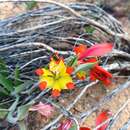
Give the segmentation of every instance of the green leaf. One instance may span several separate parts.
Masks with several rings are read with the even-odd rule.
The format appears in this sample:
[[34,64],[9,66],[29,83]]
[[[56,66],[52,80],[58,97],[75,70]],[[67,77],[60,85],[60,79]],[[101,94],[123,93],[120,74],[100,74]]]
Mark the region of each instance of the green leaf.
[[0,74],[0,84],[6,89],[10,92],[13,91],[13,86],[14,88],[13,84],[13,81],[9,79],[7,79],[7,77],[3,75]]
[[8,75],[7,66],[4,61],[0,58],[0,74],[7,76]]
[[0,97],[2,97],[10,94],[9,93],[6,89],[3,88],[5,87],[0,86]]
[[77,72],[82,70],[83,71],[87,71],[87,70],[92,68],[97,62],[95,62],[91,63],[81,64],[76,68],[74,73],[78,73]]
[[86,27],[85,28],[86,33],[92,34],[92,32],[93,34],[95,30],[96,29],[91,26],[88,26]]
[[0,119],[4,119],[7,115],[9,111],[8,109],[4,109],[0,108]]
[[24,120],[26,117],[28,113],[29,109],[34,103],[34,101],[29,102],[28,104],[20,106],[19,108],[18,106],[18,116],[17,117],[18,121]]
[[21,83],[20,78],[20,72],[18,67],[17,65],[14,71],[15,84],[16,85],[20,84]]
[[20,130],[27,130],[27,128],[26,124],[24,120],[20,121],[18,123]]
[[33,1],[27,1],[25,2],[26,6],[27,9],[30,10],[37,6],[37,1],[31,0]]
[[16,100],[15,100],[9,109],[9,114],[8,112],[7,118],[8,122],[12,123],[16,123],[17,121],[17,117],[13,117],[13,112],[14,112],[19,101],[19,97],[17,96]]
[[33,82],[29,80],[27,81],[26,81],[23,83],[15,87],[13,93],[12,91],[12,95],[14,95],[18,94],[24,90],[25,89],[32,85],[33,83]]
[[76,56],[72,56],[68,58],[67,61],[67,65],[70,66],[75,66],[77,64],[77,60],[78,60]]

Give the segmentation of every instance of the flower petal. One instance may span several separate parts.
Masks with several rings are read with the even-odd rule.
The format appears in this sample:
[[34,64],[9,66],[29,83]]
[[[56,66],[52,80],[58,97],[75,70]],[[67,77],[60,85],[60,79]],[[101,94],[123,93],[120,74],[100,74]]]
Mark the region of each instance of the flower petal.
[[70,82],[69,81],[66,85],[69,90],[70,88],[70,90],[75,88],[75,87],[74,83]]
[[78,45],[80,46],[74,47],[74,51],[77,55],[86,51],[87,50],[87,46],[83,44]]
[[54,110],[55,109],[51,106],[47,104],[45,104],[41,102],[38,104],[33,106],[28,110],[33,111],[38,111],[41,115],[46,116],[46,117],[51,116],[51,115]]
[[56,89],[52,90],[52,96],[55,97],[61,96],[60,95],[60,91]]
[[[109,111],[104,111],[102,112],[97,116],[96,121],[96,126],[100,125],[101,124],[108,119],[109,119],[109,116],[111,116]],[[108,123],[105,124],[96,130],[106,130],[106,129],[108,125]]]
[[111,51],[112,51],[113,45],[109,43],[104,43],[100,44],[97,44],[87,49],[85,49],[87,50],[82,53],[81,52],[79,58],[80,60],[89,56],[102,56]]
[[40,69],[36,69],[35,72],[38,76],[40,76],[44,74],[44,72],[42,68],[38,68]]
[[58,130],[69,130],[72,126],[73,123],[72,120],[68,120],[70,119],[66,120],[60,124],[60,127],[59,125]]
[[72,74],[73,70],[74,72],[74,67],[67,67],[66,69],[66,73],[71,74]]
[[47,82],[45,81],[43,81],[39,83],[39,86],[40,90],[44,90],[47,86]]
[[40,82],[47,82],[47,87],[52,88],[54,81],[53,77],[46,76],[42,76],[41,78],[40,76]]
[[86,127],[80,127],[80,130],[92,130],[90,128]]

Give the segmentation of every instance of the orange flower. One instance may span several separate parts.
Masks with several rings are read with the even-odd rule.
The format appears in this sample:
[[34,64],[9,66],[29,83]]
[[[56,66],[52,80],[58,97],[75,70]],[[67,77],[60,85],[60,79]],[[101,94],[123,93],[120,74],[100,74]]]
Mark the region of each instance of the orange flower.
[[78,79],[83,80],[87,79],[86,78],[86,74],[88,74],[84,71],[79,71],[76,75]]
[[87,46],[82,44],[78,45],[80,46],[74,47],[74,52],[78,55],[79,55],[87,50]]

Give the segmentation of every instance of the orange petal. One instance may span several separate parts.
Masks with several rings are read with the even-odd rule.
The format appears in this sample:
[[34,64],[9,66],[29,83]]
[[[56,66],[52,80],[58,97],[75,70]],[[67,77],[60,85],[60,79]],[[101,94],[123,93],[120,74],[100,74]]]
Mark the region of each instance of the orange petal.
[[74,68],[72,67],[67,67],[66,72],[66,73],[71,74],[72,74],[72,73],[74,70]]
[[40,76],[44,74],[44,73],[43,69],[39,68],[40,69],[36,69],[35,72],[38,76]]
[[61,96],[60,95],[60,91],[56,89],[52,90],[52,96],[55,97]]
[[87,47],[86,45],[80,44],[79,46],[75,47],[74,46],[74,51],[77,55],[78,54],[82,53],[86,51]]
[[74,89],[75,87],[74,83],[70,82],[66,84],[67,88],[70,89]]
[[40,90],[44,90],[46,88],[47,84],[47,83],[48,82],[44,81],[40,83],[39,86]]
[[81,76],[80,78],[81,80],[85,80],[87,78],[85,76]]

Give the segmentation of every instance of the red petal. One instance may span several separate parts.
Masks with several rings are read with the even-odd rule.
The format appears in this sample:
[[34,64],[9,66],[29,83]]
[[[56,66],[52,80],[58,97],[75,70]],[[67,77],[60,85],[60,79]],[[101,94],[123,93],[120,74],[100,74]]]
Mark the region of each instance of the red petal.
[[88,59],[84,62],[86,63],[97,62],[97,59],[95,58],[91,58],[89,59]]
[[56,89],[52,90],[52,96],[55,97],[61,96],[60,95],[60,91]]
[[[103,111],[105,112],[102,112],[97,116],[96,121],[96,126],[100,125],[102,123],[108,119],[109,119],[109,112],[107,111]],[[108,125],[108,123],[105,124],[96,130],[106,130],[106,129]]]
[[110,73],[100,66],[97,65],[94,67],[95,71],[99,71],[99,72],[104,74],[105,76],[106,74],[106,77],[112,78],[112,74]]
[[43,69],[39,68],[40,69],[36,69],[35,72],[38,76],[40,76],[44,74],[44,73]]
[[59,127],[58,130],[69,130],[71,128],[72,124],[72,120],[67,120],[63,122],[62,122]]
[[80,127],[80,130],[92,130],[90,128],[86,127]]
[[74,89],[75,88],[74,83],[70,82],[66,84],[67,88],[70,89]]
[[40,83],[39,86],[40,90],[44,90],[46,88],[47,84],[47,83],[48,82],[44,81]]
[[102,56],[111,51],[113,47],[113,45],[109,43],[104,43],[102,44],[97,44],[89,48],[84,52],[82,53],[80,53],[80,57],[79,58],[80,60],[89,56]]

